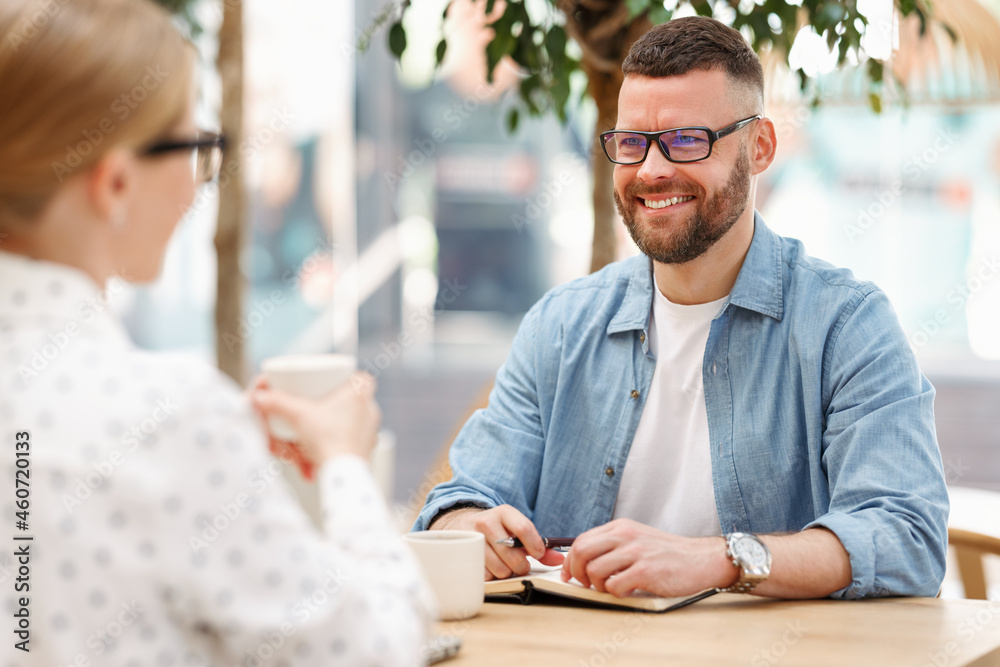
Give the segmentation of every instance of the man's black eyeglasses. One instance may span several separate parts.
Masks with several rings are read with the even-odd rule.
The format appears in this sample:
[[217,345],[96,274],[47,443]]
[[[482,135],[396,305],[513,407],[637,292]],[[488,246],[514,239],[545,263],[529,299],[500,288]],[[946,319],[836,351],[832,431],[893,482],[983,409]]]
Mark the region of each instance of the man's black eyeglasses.
[[226,145],[226,137],[218,133],[199,131],[196,138],[192,140],[166,140],[152,144],[141,153],[146,156],[155,156],[174,152],[195,150],[193,163],[194,175],[197,182],[202,183],[214,180],[219,174]]
[[600,135],[604,151],[609,159],[615,164],[632,165],[641,163],[646,159],[650,145],[655,141],[668,161],[676,163],[685,163],[703,160],[709,157],[715,142],[737,131],[751,122],[762,118],[762,115],[755,115],[716,131],[706,127],[683,127],[654,132],[616,130],[605,132]]

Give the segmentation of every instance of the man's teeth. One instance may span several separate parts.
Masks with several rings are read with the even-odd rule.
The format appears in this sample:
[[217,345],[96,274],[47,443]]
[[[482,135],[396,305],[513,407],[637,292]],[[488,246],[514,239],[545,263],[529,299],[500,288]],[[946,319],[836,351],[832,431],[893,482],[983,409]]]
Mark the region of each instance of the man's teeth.
[[649,200],[643,199],[644,204],[649,208],[655,209],[659,209],[674,205],[676,203],[688,201],[694,198],[693,196],[683,196],[660,200]]

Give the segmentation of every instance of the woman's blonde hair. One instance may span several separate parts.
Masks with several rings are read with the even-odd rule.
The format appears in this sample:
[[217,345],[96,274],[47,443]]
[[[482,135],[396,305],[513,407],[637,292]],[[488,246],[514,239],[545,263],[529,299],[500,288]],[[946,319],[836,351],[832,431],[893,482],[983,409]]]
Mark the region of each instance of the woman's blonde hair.
[[67,177],[90,169],[111,147],[139,148],[161,136],[181,121],[190,101],[194,61],[194,50],[173,25],[167,12],[149,0],[1,0],[0,5],[0,226],[34,219]]

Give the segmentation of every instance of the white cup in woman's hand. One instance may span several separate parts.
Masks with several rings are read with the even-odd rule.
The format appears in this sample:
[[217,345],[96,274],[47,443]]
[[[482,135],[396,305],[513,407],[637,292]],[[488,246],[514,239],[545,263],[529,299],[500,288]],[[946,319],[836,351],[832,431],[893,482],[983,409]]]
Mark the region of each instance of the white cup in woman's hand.
[[[357,365],[355,356],[343,354],[304,354],[273,357],[263,360],[262,371],[270,389],[289,393],[299,397],[318,399],[324,397],[349,379],[356,369]],[[269,430],[275,438],[288,441],[298,441],[298,433],[287,421],[279,417],[273,416],[268,419]]]

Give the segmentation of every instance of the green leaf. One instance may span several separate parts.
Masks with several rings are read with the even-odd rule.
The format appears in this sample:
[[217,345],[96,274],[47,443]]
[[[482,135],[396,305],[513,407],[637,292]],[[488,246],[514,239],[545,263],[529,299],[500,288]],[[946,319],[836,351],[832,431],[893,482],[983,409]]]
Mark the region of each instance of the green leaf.
[[391,28],[388,35],[388,41],[390,50],[398,60],[399,60],[407,45],[406,35],[402,25],[401,21],[397,21]]
[[540,78],[537,74],[533,74],[521,80],[519,87],[520,96],[527,106],[530,113],[534,115],[540,115],[542,110],[538,105],[534,98],[534,93],[542,88],[542,83]]
[[566,122],[567,116],[565,107],[571,92],[569,77],[567,72],[559,72],[552,86],[551,91],[553,105],[558,116],[562,122]]
[[802,68],[797,68],[795,72],[799,79],[800,89],[803,93],[807,86],[809,80],[808,76]]
[[492,84],[494,80],[493,73],[497,65],[500,61],[504,54],[498,37],[495,36],[487,45],[486,49],[487,67],[487,79],[488,83]]
[[837,63],[839,67],[839,65],[843,65],[846,60],[846,57],[851,44],[847,37],[843,36],[840,40],[838,48],[838,59]]
[[882,109],[882,104],[881,95],[876,92],[869,92],[869,104],[872,109],[876,114],[880,114]]
[[535,38],[536,30],[532,27],[524,25],[520,33],[516,39],[515,47],[511,55],[518,64],[530,71],[536,71],[540,69],[540,65],[539,56],[540,48],[535,42]]
[[494,37],[486,46],[487,66],[487,77],[489,82],[493,83],[493,72],[504,56],[512,53],[517,45],[517,37],[513,35],[514,24],[520,17],[520,10],[524,8],[519,6],[512,2],[507,4],[507,6],[503,14],[494,22],[488,26],[494,30]]
[[651,6],[648,16],[649,19],[652,24],[656,25],[668,22],[672,16],[672,10],[667,10],[661,2],[657,2]]
[[445,56],[447,49],[447,44],[446,39],[441,39],[438,44],[436,50],[436,67],[440,66]]
[[712,4],[709,0],[697,0],[691,4],[699,16],[713,17],[714,15]]
[[507,128],[509,133],[513,134],[516,130],[518,126],[519,122],[519,109],[515,107],[509,110],[507,117]]
[[838,3],[831,2],[824,5],[822,12],[822,17],[831,25],[837,24],[845,18],[846,12],[843,6]]
[[559,25],[553,25],[549,30],[545,36],[544,44],[550,58],[553,62],[553,65],[557,67],[556,61],[564,61],[567,42],[567,36],[564,28]]
[[869,78],[874,82],[880,82],[883,80],[884,72],[884,67],[881,61],[874,59],[870,59],[867,66]]
[[199,37],[204,31],[204,29],[194,12],[195,0],[156,0],[157,4],[161,5],[176,16],[180,21],[182,29],[186,31],[190,37]]
[[[651,0],[626,0],[626,5],[628,12],[627,17],[627,21],[630,22],[651,7]],[[653,0],[654,4],[657,0]]]

